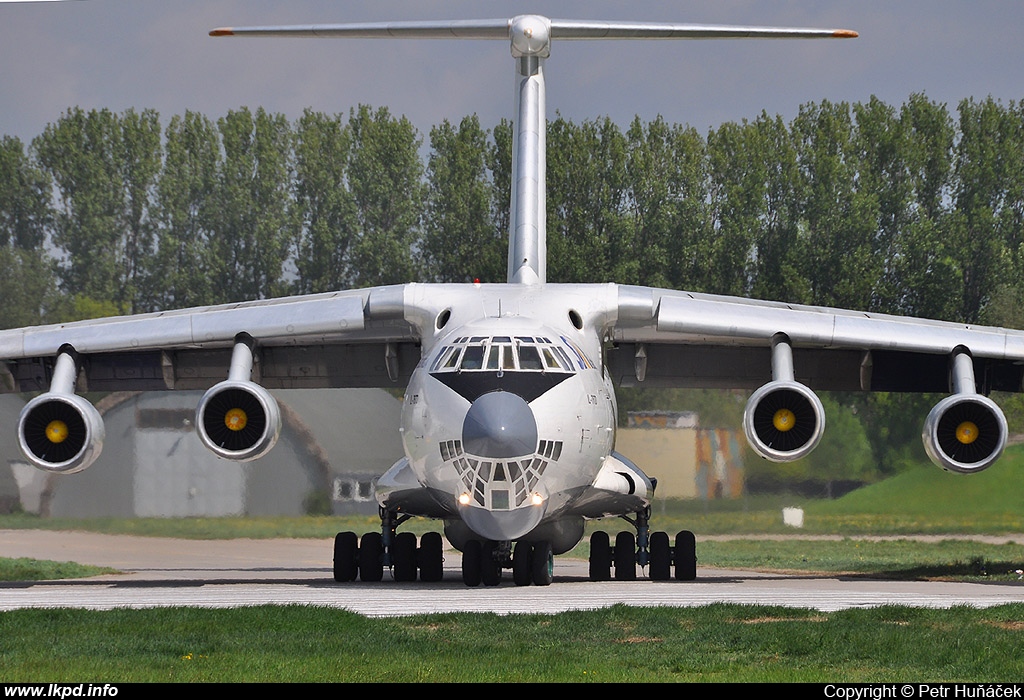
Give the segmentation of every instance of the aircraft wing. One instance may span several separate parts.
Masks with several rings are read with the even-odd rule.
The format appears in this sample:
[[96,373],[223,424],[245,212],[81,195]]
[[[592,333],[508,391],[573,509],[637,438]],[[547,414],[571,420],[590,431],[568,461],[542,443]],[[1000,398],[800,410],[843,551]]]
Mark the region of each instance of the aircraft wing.
[[609,355],[609,366],[618,385],[754,389],[772,378],[773,339],[783,333],[792,348],[792,364],[796,381],[818,390],[924,392],[952,392],[951,359],[958,348],[966,349],[973,361],[977,392],[984,394],[994,390],[1020,392],[1024,387],[1024,331],[846,310],[643,287],[620,286],[618,318],[611,335],[616,347]]
[[0,331],[0,391],[34,392],[47,389],[59,350],[70,345],[78,356],[77,390],[82,391],[205,389],[227,376],[237,335],[242,332],[253,339],[253,379],[268,388],[302,388],[391,386],[409,376],[419,358],[418,331],[404,319],[404,285],[247,302]]

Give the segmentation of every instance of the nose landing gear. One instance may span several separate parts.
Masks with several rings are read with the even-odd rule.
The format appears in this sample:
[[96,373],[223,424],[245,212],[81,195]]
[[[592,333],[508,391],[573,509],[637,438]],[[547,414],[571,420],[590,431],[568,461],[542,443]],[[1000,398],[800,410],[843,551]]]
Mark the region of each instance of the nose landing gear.
[[512,568],[513,580],[517,586],[531,585],[546,586],[551,584],[553,577],[553,549],[550,541],[531,542],[523,541],[516,542],[513,548],[512,542],[501,542],[469,540],[464,547],[462,565],[463,582],[468,586],[473,587],[482,584],[491,586],[500,584],[503,569]]

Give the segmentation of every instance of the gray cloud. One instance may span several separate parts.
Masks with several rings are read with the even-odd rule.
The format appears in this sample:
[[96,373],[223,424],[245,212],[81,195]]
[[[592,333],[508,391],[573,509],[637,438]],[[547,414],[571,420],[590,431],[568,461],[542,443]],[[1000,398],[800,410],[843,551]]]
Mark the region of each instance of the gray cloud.
[[[305,108],[343,113],[360,103],[387,107],[410,118],[421,129],[476,112],[488,126],[511,113],[512,62],[502,42],[376,41],[210,38],[207,31],[223,25],[500,17],[522,13],[521,2],[418,1],[339,2],[328,0],[160,0],[85,0],[78,2],[0,3],[0,133],[31,139],[69,107],[157,109],[165,120],[190,108],[215,118],[239,106],[261,107],[297,118]],[[969,2],[865,0],[855,3],[824,3],[816,0],[622,3],[608,0],[536,0],[529,11],[560,17],[853,28],[861,38],[843,41],[568,42],[555,45],[547,67],[549,113],[580,120],[607,115],[625,126],[637,113],[645,120],[658,115],[705,130],[722,122],[754,118],[763,110],[792,119],[801,104],[824,99],[862,101],[873,95],[898,106],[914,91],[953,106],[963,98],[992,96],[1006,102],[1024,98],[1024,45],[1018,40],[1024,21],[1024,3],[993,0]]]

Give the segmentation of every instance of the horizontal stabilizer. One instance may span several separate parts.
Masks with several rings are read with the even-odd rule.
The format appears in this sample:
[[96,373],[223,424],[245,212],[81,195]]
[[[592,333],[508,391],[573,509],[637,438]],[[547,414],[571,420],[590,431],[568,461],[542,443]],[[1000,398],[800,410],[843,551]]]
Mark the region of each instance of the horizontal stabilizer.
[[[210,36],[281,36],[327,38],[410,38],[433,39],[510,39],[516,18],[483,20],[417,21],[265,26],[257,26],[213,29]],[[596,39],[703,39],[726,38],[773,38],[788,39],[811,38],[854,38],[858,32],[841,29],[790,28],[641,22],[624,22],[548,19],[551,39],[583,40]]]

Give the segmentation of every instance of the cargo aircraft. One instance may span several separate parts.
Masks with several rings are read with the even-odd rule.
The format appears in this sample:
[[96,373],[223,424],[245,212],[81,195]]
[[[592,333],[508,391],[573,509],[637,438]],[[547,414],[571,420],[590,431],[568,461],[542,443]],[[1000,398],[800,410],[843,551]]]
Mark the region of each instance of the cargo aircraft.
[[630,524],[613,538],[597,532],[590,542],[590,578],[632,580],[640,567],[651,580],[696,578],[694,534],[651,532],[649,519],[655,481],[614,448],[617,414],[614,385],[751,388],[742,426],[753,450],[768,461],[785,462],[805,457],[818,443],[826,426],[822,405],[813,390],[949,392],[927,415],[922,437],[931,460],[946,470],[970,474],[991,466],[1007,444],[1007,423],[988,391],[1021,391],[1024,377],[1024,333],[996,328],[636,286],[550,283],[546,280],[545,161],[545,63],[555,41],[588,39],[851,38],[853,31],[565,20],[525,15],[502,20],[252,27],[213,30],[212,36],[489,39],[509,41],[516,74],[513,162],[507,281],[503,283],[404,284],[0,331],[0,368],[7,391],[42,392],[26,403],[17,427],[21,449],[32,464],[47,472],[69,474],[88,468],[100,453],[105,433],[101,416],[80,391],[206,389],[196,411],[195,428],[201,441],[220,458],[241,461],[257,459],[273,447],[281,426],[281,411],[267,389],[406,386],[400,427],[405,455],[377,483],[381,531],[336,535],[333,574],[338,581],[393,579],[435,581],[443,576],[443,542],[439,532],[421,536],[397,529],[412,516],[441,519],[448,542],[462,553],[462,578],[467,585],[496,585],[507,568],[517,585],[549,585],[555,556],[582,540],[585,520],[617,516]]

